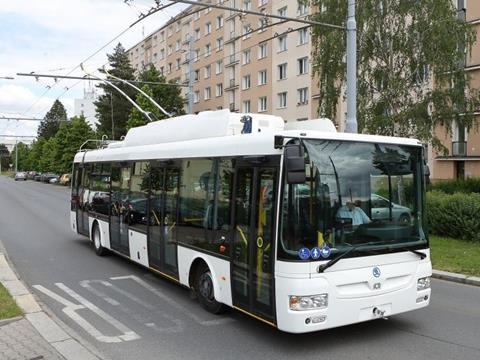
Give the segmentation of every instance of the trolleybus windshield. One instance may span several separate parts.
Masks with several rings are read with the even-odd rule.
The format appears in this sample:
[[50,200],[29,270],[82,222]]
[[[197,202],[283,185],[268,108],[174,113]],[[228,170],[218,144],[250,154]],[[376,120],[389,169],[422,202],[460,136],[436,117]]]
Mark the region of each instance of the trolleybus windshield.
[[427,241],[423,228],[423,206],[422,201],[423,171],[422,148],[402,145],[326,140],[303,140],[305,151],[306,181],[301,184],[289,184],[284,181],[281,210],[281,220],[278,253],[279,259],[290,260],[299,260],[299,250],[305,247],[309,249],[328,246],[332,254],[338,254],[360,244],[365,244],[367,249],[379,249],[374,252],[352,252],[345,257],[362,255],[398,249],[413,249],[426,247]]

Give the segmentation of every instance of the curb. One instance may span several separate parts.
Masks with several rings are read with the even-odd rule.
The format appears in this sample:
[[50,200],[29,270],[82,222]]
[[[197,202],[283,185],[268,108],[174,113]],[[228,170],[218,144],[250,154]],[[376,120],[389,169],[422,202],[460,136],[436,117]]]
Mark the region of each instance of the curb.
[[432,277],[435,278],[449,281],[458,283],[471,285],[480,287],[480,277],[470,276],[465,275],[463,274],[453,273],[445,271],[437,270],[432,270]]
[[9,263],[5,254],[0,251],[0,282],[9,292],[24,313],[24,317],[55,350],[67,360],[98,360],[102,358],[94,354],[77,340],[73,338],[66,332],[43,310],[34,297],[28,290],[24,284],[20,281]]

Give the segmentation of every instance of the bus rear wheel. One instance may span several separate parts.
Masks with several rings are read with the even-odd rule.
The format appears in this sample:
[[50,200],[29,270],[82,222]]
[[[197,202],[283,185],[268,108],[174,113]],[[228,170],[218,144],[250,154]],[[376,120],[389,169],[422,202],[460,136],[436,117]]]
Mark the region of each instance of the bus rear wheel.
[[214,314],[218,314],[222,313],[225,309],[225,305],[220,303],[215,300],[214,287],[212,275],[210,270],[206,264],[199,265],[195,282],[195,288],[200,304],[208,311]]
[[106,254],[106,250],[101,244],[101,235],[100,230],[98,224],[95,224],[93,228],[92,235],[92,239],[95,250],[95,253],[99,256],[103,256]]

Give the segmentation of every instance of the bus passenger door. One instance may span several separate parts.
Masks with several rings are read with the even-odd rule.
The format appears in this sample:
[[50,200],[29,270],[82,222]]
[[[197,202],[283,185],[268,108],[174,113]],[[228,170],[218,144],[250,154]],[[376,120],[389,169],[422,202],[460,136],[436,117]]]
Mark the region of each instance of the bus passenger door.
[[78,203],[79,201],[77,216],[77,224],[78,232],[86,236],[89,236],[89,217],[88,213],[89,209],[89,193],[90,195],[89,186],[89,180],[91,169],[90,164],[84,164],[83,168],[80,169],[80,177],[80,184],[78,190]]
[[129,256],[128,224],[129,212],[130,211],[128,201],[131,170],[131,166],[119,167],[113,166],[111,174],[111,194],[110,227],[110,244],[112,249]]
[[234,306],[271,321],[274,321],[273,266],[273,249],[275,201],[275,181],[276,169],[272,167],[250,167],[237,167],[236,174],[234,198],[234,228],[232,262],[232,294]]
[[149,201],[149,233],[148,242],[149,262],[150,266],[156,269],[176,276],[178,274],[177,253],[177,227],[179,172],[179,168],[161,168],[153,167],[150,173],[151,195]]

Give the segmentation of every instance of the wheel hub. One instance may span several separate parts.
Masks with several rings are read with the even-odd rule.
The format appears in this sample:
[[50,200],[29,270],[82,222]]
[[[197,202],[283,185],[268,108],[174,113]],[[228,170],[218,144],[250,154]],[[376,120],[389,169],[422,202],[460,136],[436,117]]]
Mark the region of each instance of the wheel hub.
[[214,297],[213,287],[213,283],[209,272],[208,272],[201,274],[199,281],[199,289],[200,293],[203,297],[209,301],[213,301]]

